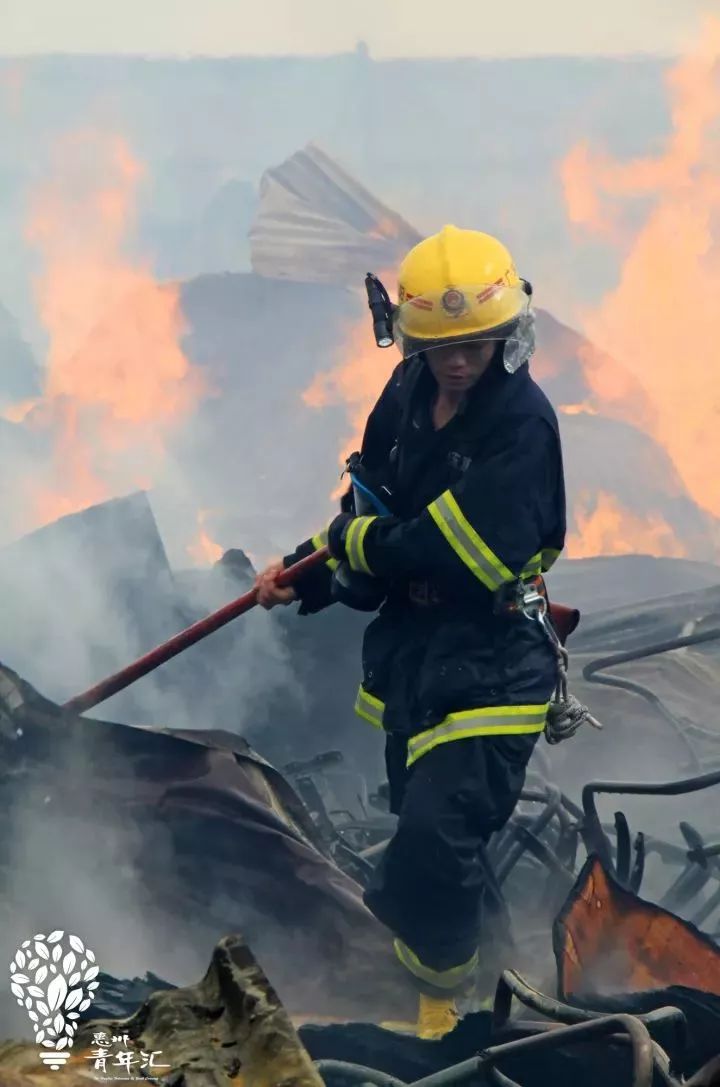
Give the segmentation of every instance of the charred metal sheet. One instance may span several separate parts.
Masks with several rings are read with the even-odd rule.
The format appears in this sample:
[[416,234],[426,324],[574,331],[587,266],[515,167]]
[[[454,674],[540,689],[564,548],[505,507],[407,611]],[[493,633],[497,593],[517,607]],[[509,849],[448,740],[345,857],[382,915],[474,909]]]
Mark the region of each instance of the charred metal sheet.
[[693,926],[658,906],[641,899],[624,888],[606,872],[599,858],[593,856],[588,859],[566,904],[556,920],[553,939],[558,971],[558,986],[561,997],[607,991],[633,992],[673,985],[685,985],[700,991],[720,995],[720,947]]
[[266,171],[261,180],[259,210],[250,234],[252,267],[254,271],[274,279],[289,279],[304,282],[356,285],[370,267],[380,271],[395,268],[406,251],[421,240],[421,235],[399,215],[383,204],[320,148],[311,144],[278,166]]
[[[61,835],[64,849],[72,849],[73,828],[91,825],[98,834],[132,834],[134,873],[149,906],[186,940],[205,943],[242,928],[249,917],[264,919],[257,938],[271,970],[297,1007],[350,1013],[366,1000],[387,1001],[388,1013],[412,1008],[415,1002],[405,974],[394,958],[387,933],[363,905],[361,887],[333,862],[311,817],[288,781],[237,736],[140,728],[66,715],[13,673],[0,667],[0,706],[10,725],[1,735],[0,801],[6,813],[21,812],[31,796],[45,797],[43,833]],[[0,859],[0,894],[11,895],[10,877]],[[161,847],[163,863],[158,864],[157,845]]]

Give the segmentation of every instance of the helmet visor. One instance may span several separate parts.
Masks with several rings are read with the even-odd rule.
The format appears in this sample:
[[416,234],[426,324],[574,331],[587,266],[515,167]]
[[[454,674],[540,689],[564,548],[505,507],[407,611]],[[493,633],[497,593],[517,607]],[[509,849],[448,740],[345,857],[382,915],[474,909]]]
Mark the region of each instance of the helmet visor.
[[534,316],[528,295],[522,286],[506,286],[502,282],[459,288],[452,287],[436,294],[407,297],[395,308],[393,327],[395,341],[406,356],[456,344],[504,342],[504,366],[512,373],[529,359],[535,349]]

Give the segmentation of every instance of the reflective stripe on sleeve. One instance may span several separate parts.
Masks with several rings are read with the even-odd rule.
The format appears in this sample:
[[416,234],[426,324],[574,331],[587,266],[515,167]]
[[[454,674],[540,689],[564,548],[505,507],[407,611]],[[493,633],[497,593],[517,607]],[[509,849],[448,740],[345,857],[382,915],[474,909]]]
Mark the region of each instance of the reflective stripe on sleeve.
[[545,726],[549,703],[538,705],[528,705],[485,707],[451,713],[439,724],[411,737],[408,742],[407,767],[411,766],[418,759],[440,744],[461,739],[484,736],[516,734],[530,734],[542,732]]
[[353,571],[372,575],[372,571],[369,566],[364,551],[364,539],[370,525],[378,516],[362,516],[354,518],[350,523],[345,540],[345,549],[350,566]]
[[[312,537],[311,541],[315,550],[316,551],[328,545],[328,531],[326,529]],[[334,571],[339,564],[337,559],[330,557],[326,560],[325,564],[330,570]]]
[[561,550],[546,548],[532,556],[524,566],[519,576],[522,579],[539,575],[546,572],[550,569],[561,554]]
[[385,705],[380,699],[366,691],[361,684],[358,691],[354,707],[356,714],[378,728],[382,728]]
[[562,553],[560,550],[556,549],[546,548],[541,553],[541,566],[542,572],[548,571],[554,564]]
[[539,552],[530,558],[523,568],[519,576],[522,579],[538,576],[542,571],[542,554]]
[[477,578],[492,592],[496,591],[503,583],[516,580],[516,575],[511,572],[475,530],[462,512],[452,493],[448,489],[427,507],[428,511],[447,542],[460,559]]

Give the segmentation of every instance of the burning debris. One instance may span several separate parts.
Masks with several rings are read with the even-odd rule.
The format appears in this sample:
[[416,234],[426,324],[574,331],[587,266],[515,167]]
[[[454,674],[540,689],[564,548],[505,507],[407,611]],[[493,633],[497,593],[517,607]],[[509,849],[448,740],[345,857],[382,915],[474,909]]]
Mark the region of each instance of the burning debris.
[[[249,1083],[275,1084],[287,1066],[264,1057],[264,1044],[291,1063],[290,1079],[320,1076],[332,1087],[353,1077],[383,1084],[388,1075],[407,1083],[442,1073],[444,1083],[466,1078],[515,1083],[614,1082],[679,1084],[716,1056],[720,1009],[720,949],[713,938],[720,934],[720,847],[683,820],[675,842],[639,834],[633,839],[622,811],[610,825],[597,812],[600,793],[690,796],[720,787],[720,771],[659,785],[596,781],[585,785],[580,806],[549,778],[540,752],[514,815],[487,853],[492,870],[483,911],[499,937],[485,955],[461,1024],[440,1043],[427,1043],[382,1028],[381,1021],[404,1004],[409,1017],[415,999],[389,952],[383,931],[361,904],[362,887],[393,829],[383,790],[367,790],[360,812],[338,810],[337,789],[343,759],[337,752],[290,765],[280,774],[236,736],[219,732],[142,728],[85,720],[58,709],[7,669],[1,670],[4,808],[15,816],[47,790],[54,832],[75,834],[88,814],[107,837],[122,826],[134,845],[123,894],[135,894],[146,918],[159,917],[177,942],[197,947],[199,939],[219,941],[210,969],[198,987],[177,987],[152,975],[127,983],[102,972],[100,988],[77,1039],[78,1052],[101,1029],[127,1038],[138,1053],[161,1049],[171,1068],[163,1078],[233,1077],[240,1067]],[[376,1026],[303,1027],[300,1033],[308,1054],[298,1044],[278,1001],[243,940],[225,934],[248,931],[292,1015],[366,1018],[370,1008]],[[639,898],[649,855],[656,855],[667,874],[660,907]],[[548,979],[551,945],[556,954],[556,995],[544,995],[523,978]],[[509,1018],[513,996],[532,1010],[533,1023]],[[496,988],[493,1014],[472,1010]],[[60,766],[53,737],[63,730]],[[548,1032],[542,1019],[566,1025]],[[521,928],[511,923],[520,910],[525,920]],[[617,1044],[624,1033],[631,1048]]]
[[[628,817],[619,811],[610,823],[597,812],[597,794],[694,794],[720,786],[720,770],[664,786],[590,782],[578,804],[568,783],[579,780],[570,752],[552,768],[538,748],[519,806],[488,852],[491,877],[483,907],[487,929],[496,933],[476,978],[476,991],[456,1032],[442,1043],[422,1043],[378,1025],[404,1007],[409,1020],[416,999],[390,953],[385,933],[362,905],[362,889],[394,828],[383,788],[373,788],[335,752],[289,762],[280,774],[235,734],[211,729],[140,728],[75,717],[42,698],[10,671],[2,669],[3,774],[0,783],[22,854],[64,858],[70,849],[79,886],[98,881],[87,867],[87,823],[123,858],[119,876],[106,891],[106,913],[141,914],[160,961],[176,948],[219,945],[205,980],[190,990],[151,973],[130,983],[104,973],[81,1038],[105,1028],[129,1037],[140,1053],[162,1048],[174,1076],[208,1075],[213,1062],[222,1083],[247,1056],[248,1032],[237,1009],[249,1006],[233,963],[219,991],[222,962],[250,961],[245,944],[227,933],[246,932],[292,1015],[376,1019],[376,1026],[302,1027],[301,1036],[316,1069],[302,1050],[298,1067],[334,1086],[354,1074],[332,1062],[360,1063],[409,1083],[461,1064],[447,1075],[487,1075],[489,1083],[509,1075],[524,1085],[582,1077],[592,1085],[595,1064],[619,1083],[629,1076],[629,1054],[616,1044],[619,1031],[630,1037],[637,1083],[647,1082],[653,1067],[668,1085],[702,1067],[716,1052],[719,949],[712,941],[720,929],[720,860],[716,842],[704,839],[686,810],[675,833],[631,836]],[[677,762],[678,748],[698,766],[718,759],[720,735],[701,725],[714,701],[714,589],[590,617],[577,637],[577,654],[593,711],[601,698],[605,720],[621,721],[631,697],[634,743],[657,746],[661,721]],[[151,566],[153,581],[170,576],[164,552],[145,500],[139,497],[38,533],[27,545],[40,563],[45,534],[81,536],[84,548],[99,554],[116,518],[130,516],[138,530],[130,570]],[[596,688],[592,681],[606,669],[645,667],[654,661],[656,690],[669,668],[673,708],[633,679]],[[569,1029],[546,1034],[540,1024],[509,1019],[509,993]],[[38,900],[18,876],[13,854],[5,857],[11,877],[0,898]],[[544,996],[552,960],[553,932],[558,974],[556,994]],[[247,1074],[252,1082],[274,1083],[271,1063]],[[230,556],[220,565],[251,577],[246,559]],[[493,991],[500,977],[493,1015],[472,1010]],[[48,814],[29,842],[26,823],[38,809]],[[648,881],[659,908],[637,897]],[[684,1050],[677,1039],[686,1020],[692,1044]],[[54,880],[53,864],[45,859],[42,882]],[[684,688],[693,701],[678,710]],[[121,936],[132,945],[132,921]],[[592,586],[589,564],[582,584]]]
[[[130,1054],[161,1053],[167,1069],[162,1080],[187,1083],[231,1081],[239,1072],[248,1085],[289,1083],[334,1085],[364,1082],[387,1087],[388,1082],[416,1082],[437,1075],[437,1082],[506,1082],[506,1071],[525,1085],[572,1082],[580,1074],[588,1084],[633,1082],[634,1087],[650,1087],[655,1073],[670,1087],[712,1062],[720,1018],[720,999],[679,988],[629,994],[620,999],[633,1011],[614,1011],[618,998],[595,995],[593,1005],[549,997],[530,986],[516,971],[503,971],[495,989],[492,1012],[470,1013],[449,1037],[430,1044],[374,1025],[299,1026],[299,1037],[272,986],[244,940],[236,936],[223,939],[214,950],[208,973],[197,985],[149,994],[129,1017],[89,1020],[78,1031],[76,1047],[87,1050],[86,1061],[106,1051],[92,1048],[94,1039],[124,1038]],[[513,1000],[530,1011],[530,1020],[512,1017]],[[502,1080],[490,1070],[502,1067]]]
[[[59,152],[95,160],[90,185],[37,192],[27,233],[44,257],[38,297],[51,342],[43,394],[5,407],[0,440],[32,444],[16,483],[32,533],[4,548],[1,592],[8,617],[0,656],[48,679],[55,702],[42,697],[12,669],[0,665],[0,791],[12,830],[0,848],[0,903],[11,910],[4,939],[46,907],[83,918],[113,959],[82,1022],[65,1075],[87,1079],[87,1050],[105,1034],[125,1040],[130,1061],[162,1051],[164,1074],[138,1069],[154,1082],[319,1087],[485,1084],[708,1084],[717,1073],[720,1025],[720,852],[707,800],[720,785],[720,732],[714,724],[720,645],[716,569],[671,563],[684,596],[610,608],[607,566],[582,566],[582,584],[598,610],[576,638],[574,691],[613,731],[549,760],[538,746],[518,806],[484,850],[483,950],[456,1029],[432,1044],[382,1023],[415,1012],[416,992],[391,952],[388,934],[363,904],[363,893],[396,828],[377,758],[345,734],[360,617],[341,612],[300,642],[292,617],[264,617],[261,652],[232,627],[157,677],[120,703],[125,720],[171,720],[173,728],[78,717],[123,687],[113,680],[78,696],[78,688],[144,653],[135,680],[171,656],[146,652],[183,626],[202,636],[222,625],[202,620],[203,600],[226,601],[255,578],[250,556],[222,547],[227,536],[247,532],[254,550],[278,550],[314,519],[292,473],[303,449],[307,476],[327,463],[327,433],[319,446],[314,412],[340,406],[353,427],[352,447],[388,372],[367,331],[364,302],[351,290],[368,268],[388,272],[420,235],[313,145],[265,174],[252,241],[253,273],[163,286],[124,252],[142,166],[118,137],[79,135]],[[696,277],[719,192],[706,147],[717,112],[715,22],[700,53],[675,70],[676,129],[662,158],[624,169],[603,161],[595,179],[587,148],[570,155],[564,174],[574,220],[603,226],[597,190],[621,197],[658,189],[658,206],[630,252],[621,285],[580,337],[540,310],[537,374],[561,410],[573,512],[570,556],[638,550],[671,557],[716,557],[718,504],[702,487],[708,467],[675,417],[676,386],[647,381],[653,356],[684,351],[687,327],[657,332],[657,298],[647,288],[661,248],[683,227],[683,265],[663,288],[664,309],[689,281],[702,301],[710,288]],[[146,494],[103,500],[136,487],[152,488],[153,505],[169,507],[180,494],[193,519],[179,550],[204,569],[174,573]],[[268,450],[251,437],[259,400],[272,394],[273,425],[285,438]],[[617,765],[633,752],[642,781],[616,780]],[[574,569],[562,564],[547,578],[553,595]],[[247,590],[224,617],[248,611],[257,599]],[[26,1072],[24,1053],[5,1048],[9,1068]],[[607,795],[625,797],[611,818],[603,809]],[[334,1023],[294,1028],[290,1016]],[[682,796],[682,819],[671,816],[670,796]],[[701,201],[688,211],[685,192],[695,185]],[[64,642],[89,645],[74,661]],[[664,780],[666,764],[682,770],[677,780]]]

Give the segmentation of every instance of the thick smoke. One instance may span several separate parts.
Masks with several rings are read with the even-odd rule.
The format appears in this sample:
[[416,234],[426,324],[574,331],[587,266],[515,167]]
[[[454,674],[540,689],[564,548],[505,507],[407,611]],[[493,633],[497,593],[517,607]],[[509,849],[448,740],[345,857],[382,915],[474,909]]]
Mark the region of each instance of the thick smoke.
[[[538,98],[514,119],[527,125],[501,153],[494,104],[519,97],[529,72],[514,65],[465,86],[461,71],[420,72],[418,90],[442,83],[446,97],[435,129],[443,145],[431,163],[416,132],[392,127],[382,139],[366,118],[364,89],[373,79],[381,97],[395,95],[392,66],[377,71],[360,55],[342,75],[347,115],[328,114],[325,92],[279,137],[267,90],[253,100],[262,117],[231,142],[223,108],[210,108],[179,137],[170,124],[184,92],[166,66],[156,70],[175,89],[145,128],[138,121],[132,79],[126,109],[96,102],[90,112],[108,122],[102,135],[77,100],[62,113],[61,139],[35,117],[29,142],[44,149],[33,177],[25,167],[15,209],[28,228],[17,265],[31,271],[39,292],[33,300],[19,272],[11,292],[42,366],[34,366],[19,329],[7,325],[26,360],[1,390],[0,436],[2,517],[0,658],[60,703],[250,586],[253,572],[243,565],[209,566],[227,548],[243,548],[258,568],[325,524],[339,483],[339,457],[396,358],[391,352],[368,359],[365,300],[345,285],[258,276],[248,270],[247,230],[257,209],[259,173],[319,133],[412,220],[429,231],[455,215],[506,236],[541,285],[540,301],[567,316],[613,282],[606,257],[578,285],[555,269],[575,252],[568,240],[555,166],[567,150],[567,127],[580,113],[579,132],[614,127],[618,144],[627,144],[636,128],[654,139],[665,122],[659,64],[641,64],[638,96],[616,96],[606,73],[569,72],[581,85],[570,117],[556,71],[538,62],[531,71]],[[363,617],[334,610],[312,620],[255,611],[97,710],[106,719],[176,728],[216,728],[244,734],[278,764],[335,746],[376,785],[381,777],[380,741],[351,720]],[[619,550],[712,559],[716,553],[703,503],[690,499],[678,461],[647,436],[646,415],[608,419],[581,339],[543,312],[537,374],[562,411],[571,499],[582,498],[571,538],[578,557]],[[80,931],[108,971],[126,975],[150,969],[180,983],[198,977],[207,964],[211,925],[201,918],[183,934],[148,914],[132,860],[139,845],[127,827],[116,827],[99,849],[88,823],[53,822],[51,787],[27,798],[11,813],[13,896],[5,902],[7,951],[46,923]],[[664,780],[686,772],[686,753],[631,696],[610,708],[605,731],[555,751],[541,745],[533,765],[576,797],[589,774]],[[563,563],[550,579],[553,596],[592,612],[715,584],[716,566],[629,558]],[[680,814],[712,832],[712,814],[698,801],[624,803],[636,827],[675,839]],[[484,101],[482,153],[458,136],[465,121],[458,103]],[[175,879],[167,841],[151,843],[171,890]],[[62,98],[70,96],[63,67],[51,67]],[[248,915],[249,934],[263,933],[263,919]],[[233,89],[237,72],[218,65]],[[174,158],[187,135],[191,154]],[[611,822],[613,801],[604,799],[602,813]]]

